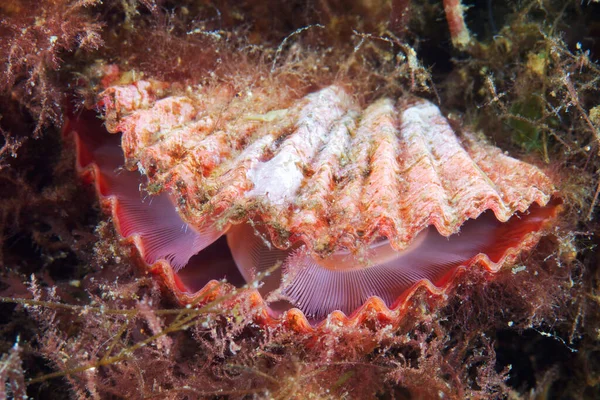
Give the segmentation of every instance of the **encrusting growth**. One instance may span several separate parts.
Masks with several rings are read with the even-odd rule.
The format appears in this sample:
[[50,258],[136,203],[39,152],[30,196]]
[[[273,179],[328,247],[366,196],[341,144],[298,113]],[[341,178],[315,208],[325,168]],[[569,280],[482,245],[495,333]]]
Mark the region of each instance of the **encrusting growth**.
[[[93,170],[98,191],[114,216],[120,234],[132,240],[147,266],[159,265],[181,300],[200,298],[210,290],[202,287],[214,278],[236,275],[235,265],[248,282],[280,263],[283,268],[268,276],[259,292],[274,306],[265,308],[275,322],[285,310],[295,306],[307,316],[318,321],[337,309],[350,316],[374,296],[392,310],[418,285],[448,285],[457,269],[482,265],[494,272],[534,245],[560,209],[551,182],[538,168],[509,157],[465,131],[460,140],[435,105],[419,98],[381,99],[363,109],[342,86],[329,86],[300,97],[290,95],[275,103],[269,98],[270,88],[260,87],[241,95],[224,86],[202,86],[185,94],[172,93],[168,84],[143,80],[132,84],[108,88],[101,97],[110,130],[121,133],[125,160],[115,142],[119,137],[100,132],[89,133],[86,124],[76,123],[81,171]],[[147,185],[163,188],[159,194],[140,200],[139,187]],[[115,172],[122,162],[139,172]],[[216,240],[227,235],[227,249]],[[202,254],[220,254],[210,262]],[[183,150],[173,158],[175,144]]]

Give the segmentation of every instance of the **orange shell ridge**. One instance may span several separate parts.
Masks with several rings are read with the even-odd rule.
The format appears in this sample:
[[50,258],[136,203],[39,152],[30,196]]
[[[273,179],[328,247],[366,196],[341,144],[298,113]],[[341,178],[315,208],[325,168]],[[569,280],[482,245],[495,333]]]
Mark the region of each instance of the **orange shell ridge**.
[[[442,271],[434,261],[435,279],[417,279],[390,299],[382,295],[359,296],[361,305],[345,313],[330,310],[317,329],[326,329],[333,321],[345,325],[361,324],[369,316],[393,325],[401,319],[413,293],[421,287],[433,294],[445,294],[453,285],[456,272],[477,264],[494,273],[525,251],[530,250],[549,229],[561,207],[551,180],[538,168],[508,156],[471,132],[463,132],[459,139],[437,106],[426,100],[417,98],[381,99],[361,108],[350,92],[340,86],[330,86],[303,96],[283,95],[259,87],[240,94],[225,85],[189,87],[182,91],[163,83],[139,81],[134,84],[111,87],[101,94],[109,131],[120,132],[125,167],[139,171],[147,185],[168,196],[182,221],[200,234],[211,233],[204,245],[250,221],[274,247],[267,251],[292,252],[294,257],[313,259],[315,265],[337,253],[356,258],[355,276],[374,270],[368,260],[378,243],[387,239],[391,250],[382,253],[409,251],[422,235],[469,238],[470,227],[488,210],[494,213],[498,241],[507,243],[499,250],[483,243],[479,246],[491,254],[474,253],[464,260],[448,261],[453,267]],[[78,167],[95,175],[96,187],[106,208],[114,215],[118,231],[137,248],[144,263],[164,281],[182,303],[194,303],[220,292],[215,281],[197,290],[189,290],[171,263],[174,256],[149,261],[142,233],[120,228],[119,197],[104,190],[101,169],[84,145],[78,144]],[[257,307],[256,319],[266,324],[308,331],[315,329],[301,311],[294,308],[274,314],[263,299],[265,293],[254,290],[248,297]],[[284,275],[301,276],[308,261],[299,262],[299,268],[286,261]],[[527,228],[516,228],[515,238],[504,239],[510,231],[499,223],[515,224],[520,217]],[[290,298],[302,288],[286,288],[283,282],[278,295]],[[400,279],[388,272],[374,275],[376,279]],[[242,275],[252,278],[260,268],[251,268]],[[85,122],[71,129],[81,136]]]

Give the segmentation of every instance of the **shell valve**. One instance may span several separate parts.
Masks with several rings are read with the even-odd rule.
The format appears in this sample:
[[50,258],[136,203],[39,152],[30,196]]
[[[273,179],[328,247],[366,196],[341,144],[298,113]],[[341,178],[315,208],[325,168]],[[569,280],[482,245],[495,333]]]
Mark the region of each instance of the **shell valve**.
[[[321,320],[337,309],[351,316],[373,296],[380,298],[390,310],[398,306],[409,290],[426,281],[439,287],[449,281],[457,270],[480,264],[494,273],[533,247],[551,224],[561,207],[550,179],[538,168],[510,157],[467,131],[458,138],[437,107],[424,99],[381,99],[362,109],[339,85],[275,103],[256,99],[268,99],[268,93],[255,90],[252,99],[237,98],[225,88],[201,88],[185,95],[168,94],[160,99],[153,97],[150,84],[136,84],[109,88],[102,96],[109,128],[123,135],[110,135],[91,116],[72,120],[68,128],[76,134],[79,171],[95,180],[98,195],[114,217],[118,232],[134,244],[145,264],[165,266],[166,281],[182,301],[204,295],[211,280],[226,277],[234,284],[254,280],[258,273],[282,265],[265,279],[259,290],[276,315],[294,306],[314,320]],[[158,195],[146,196],[138,189],[152,183],[164,188]],[[123,170],[122,165],[137,166],[138,171]],[[133,95],[147,100],[141,103],[130,100]]]

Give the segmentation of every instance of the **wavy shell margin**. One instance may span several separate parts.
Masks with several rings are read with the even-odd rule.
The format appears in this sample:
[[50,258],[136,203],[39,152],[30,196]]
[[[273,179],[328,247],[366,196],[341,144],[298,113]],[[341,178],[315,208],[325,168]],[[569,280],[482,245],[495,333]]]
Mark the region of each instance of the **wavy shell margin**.
[[[105,92],[103,102],[111,131],[123,131],[123,145],[128,165],[145,173],[151,182],[167,190],[183,189],[177,204],[185,204],[182,213],[188,221],[202,224],[207,209],[234,223],[249,217],[236,215],[241,210],[265,209],[265,204],[250,203],[238,204],[235,199],[254,190],[247,181],[224,192],[213,184],[218,179],[227,182],[252,175],[252,168],[257,169],[257,164],[238,163],[218,175],[218,165],[201,164],[201,178],[183,183],[191,168],[198,166],[197,148],[184,151],[189,155],[173,163],[174,145],[161,132],[166,129],[176,129],[180,136],[177,141],[184,142],[186,136],[208,121],[197,121],[198,110],[193,107],[175,117],[172,111],[194,105],[194,97],[201,95],[158,98],[153,88],[155,83],[141,81],[128,86],[112,88]],[[398,129],[411,132],[410,122],[416,118],[406,114],[424,108],[437,130],[445,133],[446,149],[462,149],[464,153],[441,153],[436,160],[439,165],[454,157],[466,156],[470,163],[459,163],[459,173],[466,165],[472,167],[482,177],[472,187],[480,185],[486,195],[470,203],[467,196],[460,197],[454,204],[468,204],[447,213],[448,206],[434,201],[431,206],[436,211],[422,217],[405,232],[399,230],[386,210],[372,210],[373,227],[356,230],[348,237],[324,235],[329,239],[351,248],[358,237],[364,243],[378,236],[400,239],[391,243],[400,250],[423,228],[433,224],[442,235],[454,234],[466,219],[475,218],[485,210],[493,210],[499,221],[506,221],[517,211],[526,211],[532,203],[546,205],[556,193],[550,180],[537,168],[512,158],[468,132],[463,133],[462,140],[457,139],[444,117],[434,105],[424,100],[411,98],[394,102],[384,99],[367,108],[360,119],[361,123],[373,121],[378,128],[389,122],[389,115],[399,108],[405,121]],[[401,320],[417,291],[424,290],[434,296],[445,296],[456,283],[455,276],[466,269],[479,266],[495,274],[504,265],[512,263],[521,253],[529,251],[548,230],[559,211],[558,205],[553,216],[549,218],[544,229],[529,234],[517,248],[512,248],[495,264],[482,254],[470,263],[453,271],[438,287],[427,281],[421,281],[406,292],[389,308],[380,299],[373,297],[348,317],[340,312],[332,312],[326,319],[314,327],[298,309],[289,310],[280,319],[270,315],[268,306],[256,290],[247,290],[237,301],[248,301],[256,311],[255,319],[268,326],[289,328],[301,332],[327,330],[336,325],[357,326],[375,318],[381,323],[395,325]],[[288,109],[248,109],[248,102],[243,107],[232,104],[231,108],[251,117],[241,123],[249,132],[248,147],[235,150],[217,149],[222,159],[244,156],[243,160],[260,159],[267,163],[275,158],[286,141],[295,138],[289,132],[295,121],[310,113],[305,109],[333,102],[345,103],[335,118],[357,119],[361,109],[341,87],[330,87],[291,102]],[[162,277],[165,284],[182,304],[204,304],[229,292],[232,287],[213,281],[192,295],[184,291],[170,265],[164,259],[148,266],[140,256],[139,261],[149,271]],[[334,248],[306,234],[314,225],[303,226],[304,220],[315,220],[315,216],[297,219],[290,230],[275,229],[276,216],[282,217],[283,207],[276,212],[262,215],[274,242],[281,245],[292,240],[305,242],[315,251]],[[376,149],[386,162],[372,167],[369,175],[378,175],[373,181],[380,181],[380,174],[398,169],[385,155],[397,150],[388,139],[398,132],[390,130]],[[80,172],[95,182],[97,192],[101,194],[100,172],[94,163],[86,167],[78,160]],[[353,138],[358,141],[350,145],[364,161],[367,141],[357,126]],[[114,216],[119,205],[117,197],[101,197],[102,206]],[[431,159],[431,147],[439,148],[440,143],[416,152],[404,149],[416,159]],[[255,133],[273,125],[281,127],[281,135],[260,135]],[[280,144],[279,151],[262,143],[253,152],[247,150],[262,140]],[[195,204],[188,195],[196,190],[203,194],[204,203]],[[235,103],[238,97],[221,88],[226,100],[219,105]],[[225,118],[236,113],[227,109],[222,123],[237,126],[236,118]],[[370,194],[380,191],[382,187],[366,181],[365,187]],[[139,250],[139,238],[134,235],[124,239]],[[153,126],[152,118],[159,118],[159,128],[152,131],[142,127]],[[427,140],[413,131],[416,141],[427,147]],[[321,168],[309,175],[320,177],[328,172]],[[321,143],[324,150],[319,154],[331,157],[332,152]],[[165,153],[170,163],[162,164],[158,161]],[[320,201],[307,195],[304,203]],[[286,202],[271,201],[269,206],[280,206]],[[316,165],[327,166],[327,160],[319,159]],[[163,138],[151,144],[148,140],[158,136]],[[272,153],[270,158],[264,158],[265,149]],[[131,100],[131,93],[137,93],[138,98]],[[196,143],[204,151],[209,147]],[[319,188],[319,184],[303,186]],[[116,218],[116,227],[119,232],[119,222]]]
[[[274,104],[268,89],[259,87],[240,94],[225,86],[189,88],[177,95],[165,90],[164,85],[140,80],[134,84],[109,88],[102,95],[109,131],[123,133],[122,141],[127,167],[143,172],[148,178],[150,186],[173,194],[183,219],[195,226],[202,226],[209,216],[223,225],[258,218],[268,228],[272,242],[278,247],[285,248],[299,240],[321,257],[341,247],[352,250],[384,235],[398,251],[405,248],[421,230],[433,224],[444,237],[456,233],[464,222],[492,209],[498,220],[505,222],[517,211],[524,212],[535,202],[543,207],[556,192],[550,179],[536,167],[507,156],[472,133],[464,132],[459,140],[437,106],[419,98],[381,99],[364,108],[341,86],[330,86],[299,98],[274,96],[278,101]],[[376,197],[381,205],[371,202]]]

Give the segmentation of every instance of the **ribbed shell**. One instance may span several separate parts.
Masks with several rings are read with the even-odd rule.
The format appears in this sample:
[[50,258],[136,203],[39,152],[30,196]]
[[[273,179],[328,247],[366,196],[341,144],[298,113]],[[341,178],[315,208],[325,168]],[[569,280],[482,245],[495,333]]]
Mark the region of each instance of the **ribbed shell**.
[[[109,88],[103,96],[109,130],[123,132],[122,142],[127,165],[147,175],[151,187],[158,187],[171,193],[184,219],[195,226],[203,226],[207,221],[238,222],[251,218],[265,222],[275,245],[284,248],[299,240],[315,253],[325,255],[342,247],[355,250],[379,237],[387,237],[396,250],[406,248],[418,232],[432,224],[444,236],[456,233],[465,221],[491,208],[499,221],[506,221],[517,211],[526,211],[532,203],[547,204],[554,191],[552,183],[538,168],[510,157],[471,133],[464,132],[459,139],[438,108],[431,102],[418,98],[380,99],[362,108],[351,94],[340,86],[330,86],[299,98],[261,89],[238,94],[226,86],[189,88],[165,97],[162,84],[140,81],[135,84]],[[168,88],[167,92],[175,93],[178,89]]]

